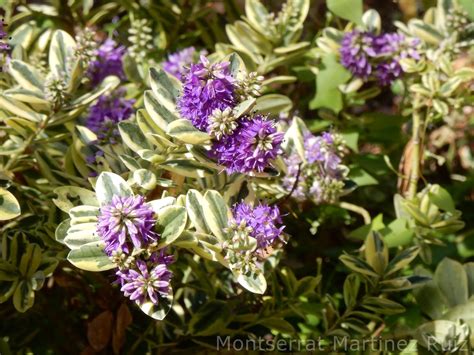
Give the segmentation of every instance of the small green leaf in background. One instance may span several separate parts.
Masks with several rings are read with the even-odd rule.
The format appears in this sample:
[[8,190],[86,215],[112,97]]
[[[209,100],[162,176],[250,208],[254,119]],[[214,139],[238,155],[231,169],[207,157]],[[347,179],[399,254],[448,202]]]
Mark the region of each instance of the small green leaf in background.
[[342,94],[338,87],[346,82],[351,78],[351,74],[338,62],[336,56],[333,54],[327,54],[323,59],[323,65],[316,79],[317,83],[316,94],[315,98],[310,103],[310,109],[323,108],[327,108],[332,110],[336,113],[339,113],[343,107]]
[[331,12],[340,17],[347,20],[359,25],[363,25],[362,19],[363,11],[363,0],[327,0],[327,6]]
[[436,270],[434,278],[440,290],[447,300],[449,305],[452,307],[457,305],[466,303],[468,299],[468,281],[465,269],[459,262],[446,258],[441,261]]
[[469,18],[474,21],[474,4],[472,0],[458,0],[459,2],[459,3],[468,14]]
[[17,200],[13,194],[8,191],[4,189],[0,188],[0,221],[12,219],[20,215],[21,213],[20,206]]
[[231,310],[226,302],[218,300],[213,300],[201,306],[191,319],[189,326],[189,332],[194,335],[205,336],[214,334],[221,331],[225,328],[232,318]]

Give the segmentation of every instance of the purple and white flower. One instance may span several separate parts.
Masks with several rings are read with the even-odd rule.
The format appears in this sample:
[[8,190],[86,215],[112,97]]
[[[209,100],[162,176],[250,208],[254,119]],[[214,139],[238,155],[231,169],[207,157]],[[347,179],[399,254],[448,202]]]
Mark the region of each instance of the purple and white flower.
[[132,196],[128,197],[114,196],[108,205],[101,207],[98,219],[97,232],[99,236],[105,243],[105,253],[110,256],[115,251],[127,254],[131,254],[134,248],[140,249],[158,240],[158,234],[154,231],[155,223],[156,223],[153,209],[147,204],[142,196]]

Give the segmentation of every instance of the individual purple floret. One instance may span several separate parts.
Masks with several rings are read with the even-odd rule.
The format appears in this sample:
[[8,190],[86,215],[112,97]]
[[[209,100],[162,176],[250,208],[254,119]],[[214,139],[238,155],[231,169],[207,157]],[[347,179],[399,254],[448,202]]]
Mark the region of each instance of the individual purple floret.
[[413,39],[409,42],[404,35],[396,33],[388,33],[378,36],[376,40],[377,50],[379,54],[384,56],[384,60],[376,66],[376,75],[382,86],[390,85],[393,81],[401,76],[403,71],[399,61],[404,58],[420,59],[420,57],[416,47],[419,43],[419,39]]
[[256,239],[260,248],[264,248],[273,244],[275,240],[281,237],[284,226],[282,226],[282,220],[278,206],[271,206],[261,203],[257,206],[253,207],[245,202],[240,203],[235,205],[232,212],[235,220],[235,224],[239,225],[243,222],[245,222],[246,226],[251,228],[249,235]]
[[116,76],[123,80],[125,76],[123,69],[122,58],[125,54],[127,50],[124,46],[118,45],[113,39],[108,39],[96,50],[96,60],[92,61],[90,65],[87,73],[92,85],[95,86],[101,83],[104,78],[111,75]]
[[[174,76],[180,80],[183,80],[188,72],[190,67],[194,62],[196,51],[194,47],[188,47],[169,55],[166,61],[163,62],[163,69],[170,74]],[[207,52],[201,50],[201,55],[203,55]]]
[[371,74],[373,70],[371,62],[371,57],[375,57],[377,53],[374,47],[375,36],[368,32],[362,32],[358,30],[353,30],[353,31],[345,34],[342,40],[340,51],[342,65],[348,69],[357,77],[367,79]]
[[126,297],[140,305],[145,302],[149,301],[158,306],[160,298],[165,298],[169,295],[170,289],[170,281],[172,277],[172,272],[168,269],[168,265],[172,262],[172,256],[164,256],[163,254],[159,256],[155,255],[151,257],[148,262],[140,259],[137,259],[131,268],[120,270],[116,273],[119,278],[121,286],[121,290]]
[[245,119],[241,122],[239,127],[229,136],[219,141],[214,142],[212,149],[212,154],[218,159],[218,163],[226,167],[226,170],[230,173],[238,172],[245,173],[256,171],[261,172],[269,165],[270,161],[276,158],[281,152],[281,144],[283,140],[283,133],[277,132],[274,122],[262,116],[258,115],[250,119]]
[[110,256],[114,251],[121,252],[128,254],[132,253],[133,248],[139,249],[144,247],[148,244],[157,241],[158,235],[154,230],[155,223],[154,210],[147,204],[142,196],[134,196],[128,197],[114,196],[108,205],[101,207],[98,219],[97,232],[99,236],[105,243],[105,253]]
[[196,128],[202,131],[206,131],[209,123],[208,118],[212,113],[216,109],[224,110],[235,105],[233,78],[230,72],[230,62],[223,62],[211,64],[205,56],[201,56],[200,63],[191,65],[189,72],[185,76],[183,84],[183,92],[178,101],[178,108],[182,117],[190,120]]
[[117,123],[127,119],[134,113],[133,105],[136,100],[124,98],[125,93],[125,89],[118,89],[110,94],[100,96],[96,103],[90,108],[89,115],[86,121],[86,126],[97,135],[99,141],[114,144],[119,135],[117,127]]

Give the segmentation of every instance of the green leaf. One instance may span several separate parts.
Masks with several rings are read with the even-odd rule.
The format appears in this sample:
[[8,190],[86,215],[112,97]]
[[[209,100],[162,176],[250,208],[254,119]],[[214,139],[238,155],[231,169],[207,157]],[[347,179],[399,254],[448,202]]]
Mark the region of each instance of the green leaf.
[[69,212],[71,219],[70,225],[73,225],[85,223],[97,222],[97,217],[99,213],[99,208],[95,206],[82,205],[71,208]]
[[167,134],[175,138],[180,140],[185,143],[192,144],[202,144],[206,143],[210,141],[210,136],[205,132],[203,132],[194,127],[191,122],[187,119],[179,119],[170,123],[167,128]]
[[204,198],[199,191],[192,189],[187,192],[186,199],[186,208],[190,219],[197,232],[204,233],[209,233],[209,230],[206,224],[205,219],[205,215],[203,206],[204,202]]
[[383,275],[388,263],[388,249],[387,247],[381,238],[379,233],[375,231],[372,231],[366,240],[365,245],[365,257],[367,262],[379,275]]
[[419,252],[419,247],[413,246],[402,251],[393,258],[388,265],[386,271],[385,276],[388,276],[402,269],[411,263],[411,261],[415,259]]
[[258,294],[264,294],[268,285],[264,276],[261,272],[257,273],[253,273],[247,274],[236,273],[237,281],[242,287],[251,292]]
[[372,9],[370,9],[364,13],[362,17],[362,22],[363,20],[364,25],[368,32],[371,32],[376,34],[380,33],[382,24],[381,22],[381,18],[379,14],[376,10]]
[[21,211],[19,203],[13,194],[6,190],[0,187],[0,221],[10,220],[20,215]]
[[429,195],[430,201],[432,202],[441,209],[448,212],[452,213],[455,212],[455,207],[454,202],[451,196],[447,190],[438,185],[434,185],[430,190]]
[[286,96],[278,94],[268,94],[257,98],[256,104],[254,110],[264,113],[277,114],[291,110],[293,104],[291,100]]
[[44,114],[40,114],[36,113],[33,109],[21,102],[10,97],[4,95],[0,95],[0,108],[8,111],[15,115],[29,120],[35,122],[40,122],[44,121],[46,117]]
[[430,44],[435,45],[439,45],[444,39],[443,35],[433,26],[429,24],[425,23],[419,19],[415,19],[409,22],[409,27],[412,34],[424,41]]
[[0,260],[0,282],[7,281],[13,281],[17,279],[21,276],[18,272],[17,268],[8,262],[1,259]]
[[251,28],[249,25],[244,22],[239,20],[231,24],[226,25],[225,30],[228,37],[230,41],[234,46],[243,51],[247,51],[256,55],[270,53],[272,49],[272,44],[260,33]]
[[224,229],[228,227],[228,218],[229,212],[226,204],[224,199],[216,190],[210,190],[205,193],[203,203],[203,209],[206,223],[209,228],[212,232],[219,240],[224,241],[226,237],[225,234]]
[[163,320],[171,309],[173,301],[173,292],[170,286],[168,297],[164,298],[165,297],[159,297],[159,301],[156,305],[151,302],[145,302],[139,306],[142,311],[146,314],[154,319],[159,320]]
[[351,131],[349,132],[341,132],[341,134],[345,142],[345,145],[355,152],[358,153],[359,151],[358,146],[359,132],[355,131]]
[[365,170],[361,168],[358,166],[350,166],[350,171],[348,176],[358,187],[376,185],[380,182],[376,179]]
[[461,304],[466,303],[468,299],[468,279],[464,267],[458,262],[448,258],[444,258],[438,266],[435,273],[434,279],[436,282],[438,287],[446,298],[451,307]]
[[166,170],[182,175],[186,177],[197,178],[202,178],[213,175],[215,171],[204,164],[199,162],[186,159],[178,159],[174,160],[170,160],[162,163],[160,167]]
[[343,287],[343,291],[344,301],[347,307],[347,308],[351,308],[356,304],[359,291],[360,287],[360,278],[355,274],[351,274],[346,277]]
[[[53,199],[54,204],[60,209],[65,212],[68,213],[70,209],[79,204],[100,207],[94,192],[87,189],[75,186],[62,186],[57,188],[53,191],[59,196],[55,199]],[[76,203],[71,202],[74,200]]]
[[391,315],[401,313],[405,311],[405,308],[400,304],[396,302],[392,301],[388,299],[376,297],[365,297],[363,301],[362,306],[363,307],[374,312],[386,315]]
[[152,91],[146,90],[144,96],[144,102],[147,112],[156,125],[162,130],[166,131],[168,124],[180,118],[174,113],[175,107],[172,109],[166,107],[164,103],[160,103],[154,95]]
[[284,148],[289,152],[296,151],[302,160],[302,161],[306,161],[306,157],[304,143],[304,135],[308,130],[305,125],[304,121],[298,117],[294,117],[290,126],[285,134],[284,144]]
[[343,84],[351,78],[351,74],[340,64],[334,54],[326,54],[322,60],[323,66],[316,78],[317,84],[316,82],[317,89],[315,98],[310,103],[310,109],[323,108],[327,108],[332,110],[336,113],[340,112],[343,106],[342,94],[338,87]]
[[474,294],[474,262],[470,262],[463,265],[467,276],[468,282],[469,293],[469,297],[473,296]]
[[293,326],[287,321],[281,318],[267,318],[262,320],[261,320],[257,323],[261,325],[262,325],[272,330],[278,331],[278,332],[290,334],[295,333],[295,330]]
[[72,59],[73,54],[76,46],[74,39],[66,32],[61,30],[56,30],[53,35],[50,45],[49,54],[49,66],[51,71],[58,77],[63,77],[68,71],[67,61]]
[[176,201],[176,197],[168,196],[157,200],[153,200],[146,203],[150,205],[154,212],[158,214],[161,209],[168,206],[174,205]]
[[236,118],[239,118],[249,113],[254,107],[256,103],[256,99],[254,98],[250,98],[238,104],[233,110],[234,113]]
[[10,70],[9,72],[20,85],[25,89],[30,90],[34,92],[38,92],[43,93],[44,89],[44,80],[34,67],[26,63],[19,60],[12,60],[10,63]]
[[109,258],[104,251],[104,247],[103,243],[99,242],[91,242],[93,243],[86,244],[76,249],[70,251],[66,259],[79,269],[96,272],[108,270],[115,268],[116,266]]
[[374,277],[378,277],[378,274],[373,270],[371,266],[364,261],[354,256],[348,255],[346,254],[339,257],[339,258],[344,265],[345,265],[350,269],[361,274]]
[[31,277],[38,268],[41,262],[42,255],[41,248],[36,244],[27,244],[26,250],[21,257],[19,267],[19,271],[23,276],[23,277],[27,278]]
[[320,275],[316,277],[308,276],[304,277],[298,281],[294,295],[297,297],[303,296],[309,293],[313,292],[320,282],[322,277],[321,275]]
[[23,280],[18,283],[13,296],[13,305],[17,311],[23,313],[33,306],[34,302],[34,292],[32,288],[29,280]]
[[138,125],[132,122],[123,121],[118,124],[120,134],[123,141],[131,150],[136,152],[143,149],[152,149],[152,146],[148,142],[146,138],[138,126]]
[[474,8],[473,4],[471,0],[458,0],[460,5],[461,5],[468,14],[469,18],[473,21],[474,21]]
[[99,236],[96,234],[97,226],[97,221],[93,222],[85,223],[81,223],[74,225],[70,226],[67,232],[64,242],[70,249],[75,249],[79,248],[83,245],[94,242],[99,242],[100,240]]
[[422,286],[428,282],[431,281],[431,277],[415,275],[411,275],[413,276],[395,278],[393,279],[381,281],[380,284],[384,292],[398,292],[412,289],[418,287]]
[[362,19],[363,9],[363,0],[327,0],[327,5],[328,9],[336,15],[342,18],[352,22],[359,25],[363,25]]
[[163,70],[154,68],[150,68],[149,73],[150,81],[150,85],[154,95],[157,100],[163,105],[171,112],[175,110],[177,98],[181,89],[181,83],[174,77],[169,75]]
[[133,179],[136,184],[142,188],[149,191],[153,190],[156,186],[157,184],[157,180],[156,176],[152,171],[145,169],[138,169],[133,172]]
[[259,0],[246,0],[245,3],[245,14],[252,26],[262,33],[265,33],[267,30],[266,26],[268,23],[269,14],[267,9],[261,3]]
[[95,189],[97,198],[101,206],[109,204],[114,196],[128,197],[134,195],[131,189],[123,178],[116,174],[108,172],[104,172],[100,174],[100,175],[96,183]]
[[186,208],[179,206],[167,206],[157,211],[157,217],[158,225],[160,233],[160,245],[168,245],[170,244],[179,237],[186,227],[187,217]]
[[195,336],[210,336],[223,331],[232,318],[232,314],[227,302],[216,300],[211,300],[199,308],[197,311],[192,317],[189,324],[189,333]]

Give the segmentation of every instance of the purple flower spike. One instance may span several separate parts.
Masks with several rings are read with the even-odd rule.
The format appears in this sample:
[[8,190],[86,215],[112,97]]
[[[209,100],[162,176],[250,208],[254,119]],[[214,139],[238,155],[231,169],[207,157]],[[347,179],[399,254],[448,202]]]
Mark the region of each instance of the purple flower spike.
[[255,171],[261,172],[268,166],[270,161],[276,158],[281,152],[281,144],[283,140],[283,133],[277,132],[274,122],[258,115],[251,119],[242,121],[238,129],[231,135],[220,141],[215,142],[212,147],[213,155],[217,157],[219,164],[224,165],[229,173],[239,172],[244,173]]
[[189,71],[184,78],[183,88],[183,92],[178,102],[178,108],[181,116],[190,120],[196,128],[202,131],[206,131],[209,123],[208,118],[212,113],[216,109],[224,110],[235,105],[233,80],[229,68],[230,62],[224,62],[211,64],[206,57],[202,56],[199,64],[192,64]]
[[[163,62],[163,68],[165,71],[179,79],[181,82],[185,77],[189,70],[190,66],[194,63],[194,59],[196,51],[194,47],[189,47],[169,55],[167,60]],[[204,54],[207,52],[202,50],[200,53]]]
[[100,96],[96,103],[90,108],[89,117],[87,118],[86,125],[90,130],[97,134],[99,140],[109,143],[113,143],[119,135],[117,128],[117,123],[127,119],[134,113],[133,105],[136,100],[129,100],[124,98],[125,93],[125,89],[117,89],[114,93]]
[[158,260],[149,263],[139,259],[135,261],[135,265],[128,269],[117,271],[122,292],[133,301],[140,305],[147,301],[151,301],[155,305],[159,304],[159,300],[168,296],[170,288],[170,281],[173,273],[168,268],[168,264],[173,261],[171,256],[154,256]]
[[113,196],[111,203],[101,208],[98,220],[97,231],[99,236],[105,243],[105,253],[110,256],[115,251],[130,254],[132,253],[133,248],[140,249],[153,242],[157,241],[159,235],[153,231],[155,225],[154,212],[151,207],[146,204],[143,196],[133,196],[129,197]]
[[242,202],[234,206],[233,211],[235,222],[238,225],[244,221],[247,227],[251,228],[250,236],[256,239],[260,248],[264,248],[273,244],[276,239],[281,237],[284,226],[281,226],[282,220],[278,206],[271,206],[261,203],[258,206],[254,207],[248,204]]
[[373,70],[370,59],[371,57],[375,57],[377,53],[374,47],[375,36],[371,33],[355,30],[345,34],[342,40],[340,49],[341,59],[341,63],[356,76],[365,79],[369,77]]
[[92,85],[95,86],[99,85],[105,77],[112,75],[116,76],[123,80],[125,76],[123,69],[122,58],[126,52],[126,48],[123,46],[118,46],[115,41],[111,39],[107,39],[97,50],[96,53],[97,59],[92,62],[88,70],[88,75],[91,80]]

